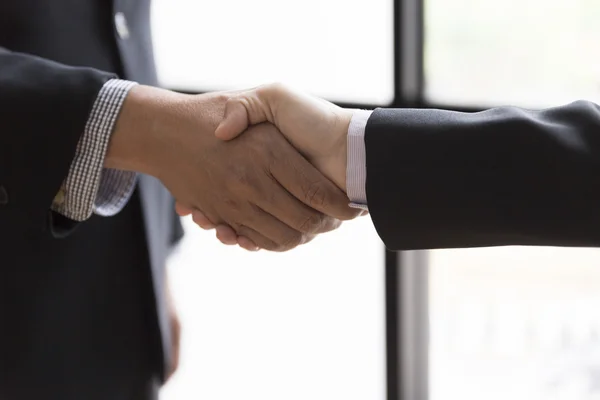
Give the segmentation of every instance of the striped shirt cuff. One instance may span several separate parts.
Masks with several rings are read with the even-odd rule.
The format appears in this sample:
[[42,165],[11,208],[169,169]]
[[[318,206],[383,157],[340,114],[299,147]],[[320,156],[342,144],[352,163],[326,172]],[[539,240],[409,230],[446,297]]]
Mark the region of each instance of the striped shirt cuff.
[[83,134],[78,144],[74,158],[70,168],[69,173],[53,203],[52,210],[61,214],[70,219],[77,221],[83,221],[89,218],[95,210],[99,215],[114,215],[125,205],[135,187],[136,173],[103,169],[104,161],[110,138],[123,103],[129,91],[137,83],[123,80],[112,79],[106,82],[101,89],[93,106]]
[[364,137],[367,123],[373,111],[360,110],[356,110],[351,120],[348,133],[347,160],[347,171],[346,178],[347,194],[351,202],[350,206],[356,208],[367,209],[366,184],[366,153]]

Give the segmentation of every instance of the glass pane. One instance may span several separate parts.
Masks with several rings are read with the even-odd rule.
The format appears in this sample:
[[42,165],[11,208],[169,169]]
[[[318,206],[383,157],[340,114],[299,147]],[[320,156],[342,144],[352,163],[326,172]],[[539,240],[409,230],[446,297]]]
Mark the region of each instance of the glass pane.
[[[600,399],[600,250],[521,247],[442,251],[431,252],[430,267],[430,400],[471,399],[583,400]],[[563,104],[577,99],[600,100],[600,24],[600,1],[585,0],[426,0],[425,5],[425,71],[427,100],[439,104],[480,107],[507,104],[536,108]]]
[[171,259],[169,270],[183,325],[182,358],[179,372],[162,392],[161,400],[195,400],[200,399],[223,400],[278,400],[385,399],[385,343],[384,256],[383,247],[374,230],[370,218],[365,217],[345,224],[336,232],[318,238],[313,242],[288,253],[278,254],[264,252],[250,253],[217,243],[213,233],[202,231],[185,219],[186,237],[177,254]]
[[245,88],[275,81],[284,82],[334,101],[379,105],[390,104],[393,98],[393,0],[306,0],[293,2],[277,0],[154,0],[153,25],[156,57],[161,83],[168,87],[203,91]]
[[430,252],[430,400],[506,400],[594,400],[600,397],[600,249],[587,249],[503,247],[491,249],[445,250]]
[[426,28],[425,56],[426,98],[432,102],[451,105],[467,105],[479,107],[490,105],[510,104],[537,108],[559,105],[580,99],[600,102],[600,52],[598,46],[600,42],[600,1],[594,0],[425,0]]
[[[385,330],[384,249],[368,217],[346,224],[339,230],[291,252],[283,254],[260,252],[256,254],[222,245],[209,233],[201,231],[186,218],[186,237],[178,252],[170,261],[169,270],[183,325],[182,359],[179,371],[160,394],[163,400],[209,399],[214,400],[348,399],[385,399]],[[393,94],[392,0],[374,0],[368,4],[358,0],[309,0],[301,2],[221,0],[154,0],[152,17],[157,66],[161,84],[171,88],[203,91],[245,88],[273,81],[283,81],[332,100],[378,104],[391,102]]]

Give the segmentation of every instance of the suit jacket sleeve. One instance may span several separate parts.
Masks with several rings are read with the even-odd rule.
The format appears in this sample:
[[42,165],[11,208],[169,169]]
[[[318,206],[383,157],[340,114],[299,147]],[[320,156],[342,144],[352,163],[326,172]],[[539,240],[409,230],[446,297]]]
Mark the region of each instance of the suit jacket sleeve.
[[101,88],[113,75],[88,68],[70,67],[30,55],[12,52],[0,47],[0,184],[8,195],[8,203],[0,207],[0,226],[4,229],[47,230],[50,207],[66,176],[93,104]]
[[367,166],[367,197],[370,212],[376,227],[388,248],[396,250],[511,245],[600,246],[600,107],[590,102],[580,101],[565,106],[538,111],[531,111],[510,107],[497,108],[478,113],[464,113],[436,110],[379,109],[374,112],[367,125],[365,135]]

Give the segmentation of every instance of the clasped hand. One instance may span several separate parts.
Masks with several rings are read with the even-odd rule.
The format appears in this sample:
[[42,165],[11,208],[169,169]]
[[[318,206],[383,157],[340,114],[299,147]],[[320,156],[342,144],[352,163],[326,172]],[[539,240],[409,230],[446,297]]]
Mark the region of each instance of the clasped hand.
[[[337,185],[342,190],[346,192],[347,134],[352,112],[336,106],[331,103],[293,90],[281,84],[272,84],[234,94],[227,102],[225,108],[225,116],[216,129],[215,135],[222,140],[231,140],[245,133],[239,140],[254,133],[253,126],[267,122],[274,124],[291,144],[325,176]],[[215,225],[202,209],[188,207],[178,204],[177,209],[180,216],[192,214],[195,222],[204,229],[216,229],[218,238],[225,244],[238,244],[249,251],[257,250],[261,246],[238,230],[225,224]],[[354,210],[350,216],[358,216],[358,211]],[[329,208],[325,213],[338,212]]]
[[[106,166],[150,174],[161,180],[177,201],[176,209],[180,215],[194,214],[195,223],[206,229],[217,228],[217,236],[223,243],[240,245],[249,250],[285,251],[312,240],[314,236],[337,228],[342,221],[356,217],[361,211],[350,208],[345,191],[345,144],[330,133],[347,129],[349,121],[347,110],[332,118],[310,118],[333,105],[314,99],[289,96],[292,92],[282,86],[272,85],[250,91],[196,95],[186,95],[144,86],[134,87],[126,100],[109,148]],[[299,113],[290,113],[300,101],[309,113],[301,122]],[[339,157],[339,166],[332,162]],[[316,135],[322,135],[315,144]]]

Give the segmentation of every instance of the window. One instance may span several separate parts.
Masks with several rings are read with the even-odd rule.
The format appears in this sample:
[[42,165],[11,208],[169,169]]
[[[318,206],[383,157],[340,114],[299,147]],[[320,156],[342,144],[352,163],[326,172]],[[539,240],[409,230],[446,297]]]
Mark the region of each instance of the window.
[[[429,375],[425,398],[432,400],[475,399],[579,400],[596,399],[600,396],[599,352],[600,346],[600,251],[595,249],[506,247],[482,249],[433,251],[428,253]],[[425,102],[452,108],[468,106],[481,109],[488,106],[509,104],[535,108],[560,105],[577,99],[600,100],[600,53],[596,50],[600,37],[600,3],[586,0],[425,0]]]
[[184,328],[180,371],[161,394],[163,400],[212,399],[216,400],[243,399],[278,400],[283,398],[292,400],[340,398],[354,400],[385,399],[385,336],[383,250],[370,220],[366,219],[349,222],[337,232],[316,239],[311,244],[283,254],[250,253],[218,243],[211,233],[203,232],[186,219],[186,236],[179,252],[171,261],[169,269]]
[[[158,69],[163,86],[195,92],[244,88],[279,80],[333,101],[378,106],[418,105],[478,109],[505,104],[537,108],[563,104],[580,98],[600,102],[600,24],[600,3],[593,0],[312,0],[297,2],[268,0],[154,0],[153,24]],[[382,248],[369,219],[348,223],[339,231],[289,254],[250,254],[218,244],[211,234],[195,229],[186,219],[187,237],[170,268],[185,327],[181,371],[162,393],[164,400],[196,398],[325,399],[381,399],[385,397],[384,261]],[[600,398],[600,250],[522,247],[399,253],[394,270],[394,257],[388,257],[387,288],[395,288],[396,303],[388,303],[388,333],[398,329],[396,341],[388,349],[388,399],[441,400],[501,399],[588,400]]]
[[553,400],[596,400],[600,394],[599,356],[600,344],[600,249],[587,249],[506,247],[494,249],[448,250],[430,252],[430,356],[429,388],[431,400],[461,399],[466,400],[476,399]]
[[586,0],[425,0],[425,69],[426,99],[431,102],[452,106],[465,105],[476,107],[510,104],[537,108],[563,104],[579,99],[600,100],[600,53],[597,48],[600,37],[600,1]]
[[[368,217],[345,224],[338,232],[318,238],[310,244],[285,254],[250,253],[220,244],[211,233],[203,232],[185,219],[186,236],[177,254],[170,260],[169,271],[183,323],[182,359],[179,372],[160,394],[163,400],[209,399],[216,400],[250,399],[383,400],[386,394],[384,249],[370,221]],[[378,105],[391,103],[393,96],[393,28],[392,1],[309,0],[301,2],[266,0],[247,1],[153,0],[153,31],[158,72],[162,86],[189,91],[203,91],[247,88],[263,83],[282,81],[332,100]]]
[[393,0],[307,0],[294,2],[274,0],[245,1],[241,0],[159,0],[154,2],[153,25],[157,64],[162,83],[173,88],[204,91],[248,88],[261,84],[277,81],[285,82],[333,101],[364,104],[387,105],[393,100]]

